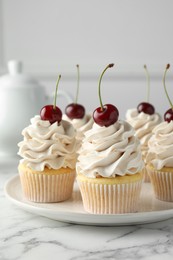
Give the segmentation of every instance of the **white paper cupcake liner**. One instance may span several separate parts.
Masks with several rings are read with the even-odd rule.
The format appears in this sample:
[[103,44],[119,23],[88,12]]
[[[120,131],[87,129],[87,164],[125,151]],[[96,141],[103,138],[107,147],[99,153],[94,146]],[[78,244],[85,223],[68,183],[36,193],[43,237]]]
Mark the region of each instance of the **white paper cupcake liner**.
[[154,190],[155,196],[158,199],[164,201],[173,202],[173,172],[165,172],[159,171],[152,169],[149,167],[147,167],[149,176],[150,176],[151,182]]
[[145,166],[142,171],[143,179],[144,182],[150,182],[150,179],[147,168]]
[[129,213],[136,212],[138,208],[138,203],[140,195],[141,187],[142,183],[142,179],[136,182],[123,184],[101,184],[81,181],[77,179],[79,187],[81,192],[83,203],[84,208],[87,212],[97,214],[114,214]]
[[75,178],[75,171],[70,172],[72,173],[58,174],[54,174],[48,175],[50,174],[31,173],[30,171],[22,172],[20,170],[20,178],[23,192],[25,197],[29,200],[35,202],[45,203],[52,202],[58,202],[66,200],[70,198],[72,194],[74,180]]

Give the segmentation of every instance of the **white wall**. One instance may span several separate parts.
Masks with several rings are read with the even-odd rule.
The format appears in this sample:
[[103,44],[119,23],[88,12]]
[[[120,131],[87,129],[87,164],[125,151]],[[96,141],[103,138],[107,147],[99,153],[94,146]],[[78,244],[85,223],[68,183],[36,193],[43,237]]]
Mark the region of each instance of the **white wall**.
[[[145,98],[145,75],[142,64],[147,63],[151,76],[151,101],[159,112],[163,113],[169,106],[163,91],[162,78],[163,71],[166,63],[170,62],[173,67],[173,33],[172,29],[173,21],[173,1],[171,0],[96,0],[75,0],[71,1],[63,0],[28,0],[0,0],[0,69],[1,75],[6,69],[6,62],[10,59],[21,59],[25,64],[25,70],[35,76],[44,84],[48,91],[52,91],[55,85],[55,81],[58,73],[62,73],[61,88],[68,91],[73,94],[76,86],[76,69],[75,65],[79,63],[81,67],[81,85],[79,98],[79,102],[84,104],[87,109],[91,111],[99,105],[97,93],[98,77],[101,71],[108,62],[115,62],[116,66],[105,75],[102,87],[103,102],[116,104],[120,111],[121,117],[124,117],[125,111],[130,107],[134,107]],[[171,76],[168,81],[168,89],[173,101],[173,91],[170,90],[173,83],[173,79]],[[173,68],[168,75],[173,75]],[[61,101],[62,107],[66,106]]]

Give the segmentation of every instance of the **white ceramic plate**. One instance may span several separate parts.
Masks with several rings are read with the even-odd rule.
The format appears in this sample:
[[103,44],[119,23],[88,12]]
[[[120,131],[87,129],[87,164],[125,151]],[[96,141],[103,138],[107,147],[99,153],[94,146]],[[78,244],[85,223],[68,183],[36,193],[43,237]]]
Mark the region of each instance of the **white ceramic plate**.
[[144,183],[143,186],[140,201],[139,210],[137,213],[108,215],[104,215],[90,214],[84,211],[80,194],[77,184],[75,182],[73,194],[71,199],[67,201],[58,203],[33,203],[28,201],[23,197],[21,187],[19,176],[15,176],[6,183],[5,188],[5,193],[8,199],[9,199],[16,205],[25,210],[35,214],[59,221],[80,224],[86,225],[109,226],[131,225],[149,223],[155,222],[167,219],[173,217],[173,203],[160,201],[154,198],[152,187],[150,183]]

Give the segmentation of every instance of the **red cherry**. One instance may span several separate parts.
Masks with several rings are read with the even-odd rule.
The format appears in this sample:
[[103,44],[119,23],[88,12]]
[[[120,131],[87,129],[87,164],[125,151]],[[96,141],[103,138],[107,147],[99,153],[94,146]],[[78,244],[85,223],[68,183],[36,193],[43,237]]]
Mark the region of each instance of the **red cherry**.
[[140,103],[137,107],[138,113],[141,113],[142,112],[146,114],[151,115],[155,113],[155,109],[153,105],[147,102],[144,102]]
[[164,120],[168,122],[172,121],[173,119],[173,109],[171,108],[167,110],[164,115]]
[[84,117],[85,113],[85,108],[81,105],[76,103],[72,103],[70,104],[65,108],[65,112],[67,116],[71,119],[82,119]]
[[167,70],[170,68],[170,64],[167,64],[165,70],[163,78],[163,82],[165,93],[170,104],[171,108],[166,111],[164,115],[164,120],[168,122],[172,121],[173,119],[173,105],[171,100],[169,96],[166,88],[166,84],[165,82]]
[[52,124],[56,122],[57,120],[58,124],[62,119],[62,113],[60,109],[56,106],[55,109],[53,105],[47,105],[43,107],[40,112],[40,116],[42,120],[47,120]]
[[105,126],[107,127],[113,124],[118,120],[119,112],[117,108],[113,105],[111,104],[107,104],[103,106],[101,96],[101,81],[104,74],[107,69],[112,67],[115,65],[112,63],[110,64],[108,64],[101,74],[100,79],[99,77],[98,95],[99,95],[100,107],[96,108],[93,113],[93,118],[96,124],[100,125],[101,126]]
[[62,119],[62,113],[59,107],[56,106],[56,101],[58,86],[59,82],[61,78],[61,75],[59,75],[56,85],[56,87],[54,99],[54,105],[47,105],[43,107],[40,111],[40,116],[42,120],[46,120],[50,122],[52,124],[56,122],[58,122],[59,123]]
[[84,117],[85,113],[85,108],[81,105],[77,103],[79,91],[79,85],[80,77],[79,66],[78,64],[76,65],[77,69],[77,84],[76,97],[75,102],[68,105],[65,109],[65,113],[71,120],[74,119],[82,119]]
[[155,109],[153,105],[148,102],[149,101],[150,91],[150,76],[146,65],[144,65],[145,73],[146,71],[147,83],[147,99],[146,97],[147,102],[141,102],[137,107],[138,113],[141,113],[142,112],[146,114],[151,115],[155,113]]
[[85,113],[85,108],[81,105],[77,103],[79,91],[79,83],[80,75],[79,70],[79,66],[78,64],[76,65],[77,69],[77,82],[76,97],[75,102],[70,104],[67,106],[66,106],[65,110],[65,114],[71,119],[82,119],[84,117]]
[[119,116],[119,112],[117,108],[114,105],[110,104],[105,104],[103,107],[103,111],[101,107],[96,108],[93,113],[93,118],[95,122],[96,123],[101,126],[103,126],[107,127],[113,124],[117,121]]

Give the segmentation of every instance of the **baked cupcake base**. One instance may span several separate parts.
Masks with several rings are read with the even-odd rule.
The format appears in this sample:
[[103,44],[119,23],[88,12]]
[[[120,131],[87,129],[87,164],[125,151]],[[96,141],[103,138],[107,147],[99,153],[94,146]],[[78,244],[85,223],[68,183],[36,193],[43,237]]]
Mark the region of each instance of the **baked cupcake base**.
[[18,168],[21,182],[22,188],[23,193],[26,198],[27,199],[34,202],[46,203],[51,202],[58,202],[66,200],[70,198],[72,194],[74,179],[75,181],[75,170],[73,170],[67,167],[68,168],[62,168],[57,170],[45,168],[45,170],[43,171],[35,171],[23,164],[19,164]]
[[142,174],[138,173],[133,175],[128,175],[121,177],[120,176],[113,178],[88,178],[81,174],[77,174],[77,181],[81,192],[83,203],[84,208],[87,212],[95,214],[114,214],[131,213],[137,211],[141,188],[142,182]]
[[150,177],[151,183],[153,187],[155,195],[156,198],[163,201],[173,202],[173,168],[169,168],[165,167],[160,170],[157,170],[155,169],[151,166],[147,166],[147,170]]

